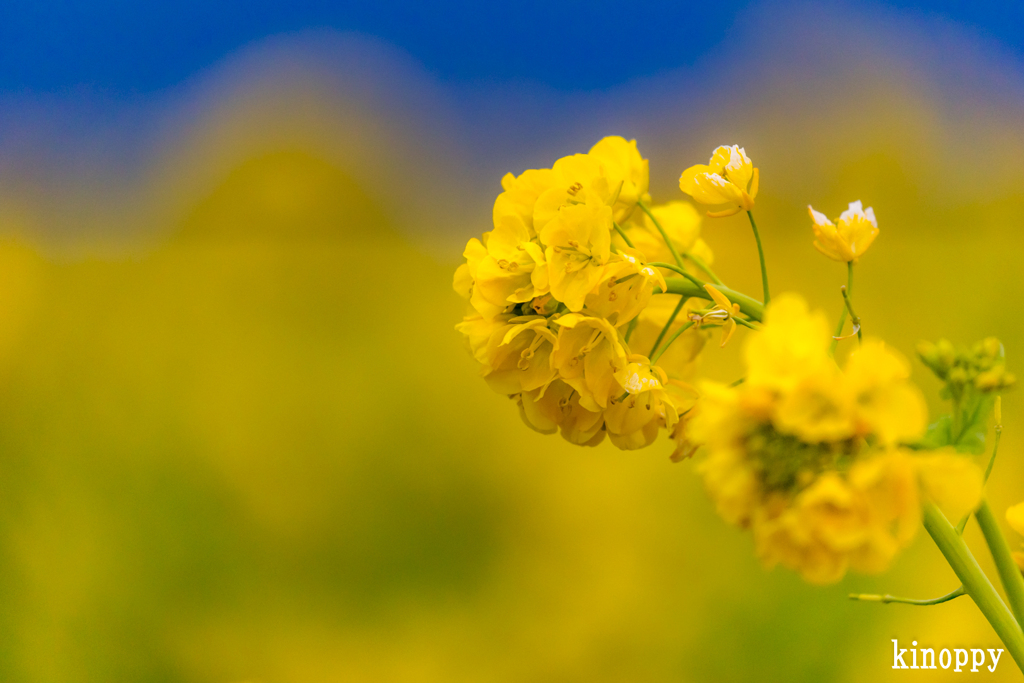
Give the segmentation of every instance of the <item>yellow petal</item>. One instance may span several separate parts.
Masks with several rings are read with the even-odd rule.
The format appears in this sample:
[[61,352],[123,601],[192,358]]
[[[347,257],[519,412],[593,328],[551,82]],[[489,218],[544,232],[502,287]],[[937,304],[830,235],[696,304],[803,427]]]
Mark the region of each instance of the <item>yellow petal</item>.
[[724,347],[735,331],[737,324],[734,319],[730,317],[723,326],[723,332],[722,336],[721,347]]
[[730,311],[733,303],[711,284],[705,284],[704,287],[709,294],[716,305],[726,311]]
[[1006,518],[1011,527],[1019,534],[1024,535],[1024,502],[1023,502],[1009,508],[1006,513]]
[[955,523],[963,516],[975,510],[982,499],[983,477],[979,468],[966,457],[949,451],[918,458],[918,469],[922,488],[926,496],[939,506],[949,519]]

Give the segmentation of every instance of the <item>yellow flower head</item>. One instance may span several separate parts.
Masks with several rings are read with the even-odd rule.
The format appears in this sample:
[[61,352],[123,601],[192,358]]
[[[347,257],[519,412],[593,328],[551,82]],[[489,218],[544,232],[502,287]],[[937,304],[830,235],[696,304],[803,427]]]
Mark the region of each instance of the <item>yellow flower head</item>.
[[492,231],[483,235],[483,241],[473,238],[468,242],[464,255],[467,260],[456,272],[454,284],[456,291],[470,299],[471,305],[484,316],[492,317],[507,310],[513,304],[528,301],[547,292],[548,286],[548,272],[543,251],[537,243],[530,241],[529,232],[519,216],[505,215]]
[[708,211],[710,217],[722,217],[732,215],[741,211],[749,211],[753,208],[758,189],[759,173],[745,153],[744,149],[735,145],[717,147],[707,165],[700,164],[692,166],[682,173],[679,183],[681,191],[690,195],[700,204],[726,207],[716,211]]
[[863,209],[861,201],[849,203],[849,207],[834,223],[821,213],[808,206],[815,238],[814,246],[823,254],[836,261],[855,262],[870,247],[878,233],[877,221],[872,208]]
[[627,141],[619,136],[607,136],[592,147],[588,154],[600,162],[604,176],[615,197],[613,209],[616,219],[621,222],[634,212],[637,202],[647,195],[649,184],[649,162],[641,157],[635,140]]
[[550,362],[561,379],[578,392],[580,405],[587,410],[598,412],[607,407],[609,400],[622,393],[621,385],[616,376],[624,370],[627,364],[627,352],[619,340],[617,331],[606,319],[578,314],[566,314],[553,321],[560,327]]
[[744,353],[744,358],[748,369],[747,382],[752,385],[761,386],[780,391],[789,391],[804,377],[819,372],[833,364],[828,355],[829,333],[827,318],[820,311],[810,312],[804,299],[794,294],[785,293],[772,299],[766,311],[762,329],[748,338]]
[[559,380],[555,380],[546,390],[540,389],[523,393],[517,397],[521,418],[531,428],[541,433],[551,434],[559,430],[566,440],[577,445],[597,446],[605,436],[603,412],[588,411],[579,405],[579,394],[570,386]]
[[605,268],[610,256],[610,233],[612,229],[612,214],[610,206],[589,199],[586,203],[562,206],[541,232],[540,239],[546,247],[545,257],[549,266],[548,273],[550,290],[556,299],[562,302],[574,313],[582,310],[587,294],[597,286],[604,276]]
[[605,425],[610,440],[619,448],[629,450],[646,447],[654,441],[661,427],[672,430],[678,420],[678,412],[675,398],[667,392],[668,378],[661,368],[651,365],[646,356],[630,356],[631,362],[616,376],[626,393],[622,401],[612,400],[605,412]]
[[667,289],[665,281],[658,269],[645,264],[642,253],[634,249],[623,248],[620,255],[612,256],[605,271],[605,277],[596,289],[592,290],[586,297],[585,306],[588,313],[605,318],[614,326],[619,327],[636,317],[648,304],[656,286],[663,292]]

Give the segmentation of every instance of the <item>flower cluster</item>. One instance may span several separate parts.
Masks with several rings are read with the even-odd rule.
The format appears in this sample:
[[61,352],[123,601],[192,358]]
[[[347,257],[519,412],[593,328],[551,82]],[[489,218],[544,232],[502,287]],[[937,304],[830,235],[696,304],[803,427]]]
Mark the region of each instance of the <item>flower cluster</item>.
[[927,419],[923,399],[910,381],[906,361],[878,340],[869,340],[851,353],[842,371],[829,356],[827,322],[822,314],[809,312],[802,298],[787,293],[769,305],[763,329],[748,338],[743,354],[748,372],[743,384],[733,387],[705,382],[702,398],[689,423],[688,437],[706,446],[707,458],[699,465],[707,489],[725,520],[752,531],[758,554],[766,565],[782,564],[797,571],[807,580],[816,583],[836,582],[850,566],[858,571],[877,572],[887,567],[896,551],[910,540],[918,526],[922,491],[957,516],[974,508],[981,493],[981,473],[970,461],[948,452],[935,452],[921,457],[900,446],[921,436]]
[[[710,264],[713,255],[700,238],[700,217],[691,205],[679,202],[649,207],[648,162],[640,156],[635,142],[608,136],[586,153],[561,158],[549,169],[529,170],[518,176],[506,175],[493,209],[493,230],[468,241],[453,287],[469,301],[469,312],[457,329],[464,335],[486,381],[496,391],[514,398],[527,425],[545,434],[557,431],[574,444],[596,445],[607,435],[618,448],[635,449],[651,444],[661,429],[674,431],[681,413],[690,408],[695,396],[687,382],[703,345],[704,333],[698,326],[681,330],[695,304],[680,301],[681,295],[671,295],[661,268],[649,264],[685,253],[694,269]],[[662,330],[682,333],[657,366],[642,352],[652,352]],[[653,293],[663,293],[652,306]]]
[[[726,287],[711,269],[714,255],[700,236],[702,216],[691,202],[650,205],[648,166],[633,141],[608,136],[586,153],[560,158],[552,167],[505,175],[492,213],[493,229],[468,242],[453,286],[470,304],[459,329],[490,387],[514,400],[526,425],[542,433],[556,433],[575,444],[596,445],[606,437],[620,449],[648,447],[664,429],[675,445],[672,460],[683,460],[704,449],[698,468],[722,518],[752,532],[757,552],[766,565],[783,564],[815,583],[835,582],[849,569],[880,572],[912,537],[932,502],[953,519],[978,508],[985,476],[966,454],[982,452],[988,418],[998,406],[997,395],[1016,381],[1005,367],[1001,344],[993,338],[959,351],[946,341],[918,346],[919,357],[940,379],[954,410],[928,427],[923,396],[909,380],[909,363],[879,340],[862,339],[862,322],[851,303],[854,267],[880,233],[874,211],[856,200],[834,221],[808,206],[815,249],[848,267],[837,336],[849,314],[854,332],[847,337],[831,336],[826,318],[792,293],[770,299],[766,261],[752,211],[759,187],[759,172],[741,146],[719,146],[706,164],[693,165],[682,173],[678,185],[713,219],[746,212],[758,247],[763,295],[761,301]],[[711,328],[720,328],[723,347],[741,326],[750,328],[743,349],[746,376],[731,385],[693,380]],[[840,368],[833,356],[839,341],[856,335],[860,343]]]

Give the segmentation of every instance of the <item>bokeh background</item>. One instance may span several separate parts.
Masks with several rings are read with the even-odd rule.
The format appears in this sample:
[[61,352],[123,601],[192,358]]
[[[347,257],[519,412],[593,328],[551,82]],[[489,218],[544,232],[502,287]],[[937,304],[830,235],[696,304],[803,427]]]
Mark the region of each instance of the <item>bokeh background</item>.
[[[741,143],[762,170],[757,210],[775,292],[798,289],[835,319],[845,270],[812,250],[807,203],[834,217],[855,198],[876,209],[882,233],[857,270],[856,303],[867,328],[910,356],[916,339],[1002,337],[1013,369],[1024,372],[1024,249],[1024,9],[1008,3],[724,3],[718,6],[524,2],[489,6],[436,3],[42,3],[4,8],[0,28],[0,680],[34,682],[117,681],[873,681],[912,675],[891,670],[892,637],[936,647],[996,647],[997,638],[967,599],[929,608],[850,603],[849,591],[931,597],[955,588],[955,578],[923,532],[884,577],[849,576],[836,587],[812,588],[784,570],[763,571],[747,536],[718,520],[689,463],[670,464],[665,441],[639,452],[579,448],[525,429],[510,401],[487,390],[453,328],[465,306],[449,285],[466,239],[486,230],[501,174],[547,165],[612,133],[636,139],[650,163],[655,201],[678,200],[677,175],[722,143]],[[759,291],[756,253],[744,222],[726,218],[703,226],[721,276],[740,290]],[[998,511],[1024,498],[1024,401],[1006,396],[1004,448],[988,492]],[[705,374],[728,381],[739,375],[738,344],[706,353]],[[1020,680],[1008,654],[990,680]],[[914,367],[937,415],[936,383]],[[986,569],[992,566],[973,527],[966,532]],[[915,673],[937,681],[955,676],[941,671]]]

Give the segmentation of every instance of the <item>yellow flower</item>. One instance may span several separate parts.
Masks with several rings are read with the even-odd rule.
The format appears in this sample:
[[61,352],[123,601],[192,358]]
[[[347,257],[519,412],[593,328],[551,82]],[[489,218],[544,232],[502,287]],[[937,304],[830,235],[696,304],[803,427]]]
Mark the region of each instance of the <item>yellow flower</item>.
[[474,356],[482,365],[482,374],[491,388],[499,393],[510,395],[545,387],[556,378],[556,373],[551,364],[550,357],[557,338],[549,328],[549,320],[541,316],[519,316],[502,315],[492,320],[476,317],[468,317],[456,328],[466,336]]
[[700,315],[693,314],[692,319],[703,325],[710,323],[720,323],[723,327],[720,347],[724,347],[734,333],[737,326],[735,318],[741,312],[738,304],[732,302],[711,284],[705,284],[704,287],[711,297],[715,306],[709,311]]
[[823,254],[834,260],[844,262],[855,262],[871,245],[878,233],[877,222],[872,208],[864,209],[860,200],[849,203],[849,208],[840,215],[835,224],[824,215],[808,205],[808,211],[811,218],[815,239],[814,246]]
[[582,310],[587,294],[596,287],[604,276],[606,264],[610,256],[610,233],[612,229],[612,213],[608,206],[589,199],[586,203],[561,207],[554,218],[547,223],[540,234],[541,242],[547,246],[545,254],[549,268],[548,273],[550,290],[556,299],[562,302],[574,313]]
[[855,405],[854,398],[844,385],[842,374],[838,370],[830,371],[822,367],[822,372],[808,374],[788,393],[781,398],[773,416],[773,421],[779,432],[797,435],[804,443],[839,442],[851,438],[855,432]]
[[856,407],[857,432],[861,434],[873,434],[884,444],[894,444],[913,440],[923,435],[927,422],[927,407],[919,389],[909,382],[910,368],[906,360],[879,340],[868,338],[850,354],[844,368],[846,383]]
[[758,189],[759,173],[745,153],[744,149],[734,145],[730,146],[721,146],[716,149],[707,165],[700,164],[692,166],[682,173],[679,183],[681,191],[690,195],[699,203],[712,206],[727,206],[728,208],[707,212],[710,217],[722,217],[732,215],[741,211],[749,211],[753,208]]
[[468,241],[464,254],[467,262],[456,271],[454,286],[459,293],[469,298],[472,306],[485,317],[492,317],[506,311],[510,305],[527,301],[547,292],[548,284],[548,270],[545,266],[545,257],[540,245],[531,241],[525,225],[518,216],[508,215],[502,218],[492,231],[484,234],[482,242],[474,238]]
[[894,450],[872,456],[854,463],[845,477],[837,472],[825,472],[790,500],[778,494],[770,496],[753,512],[752,525],[758,554],[767,567],[782,564],[800,573],[806,581],[817,584],[833,583],[841,578],[849,567],[867,573],[878,573],[886,569],[898,550],[909,543],[916,531],[920,514],[913,456],[904,451]]
[[545,389],[540,389],[522,393],[516,397],[522,419],[531,428],[543,434],[551,434],[560,429],[563,438],[577,445],[597,446],[605,436],[602,412],[589,411],[579,406],[579,395],[573,388],[558,379]]
[[612,443],[621,449],[628,450],[642,448],[654,442],[661,426],[671,430],[678,420],[677,408],[672,396],[665,391],[668,380],[663,370],[651,365],[647,358],[633,355],[632,360],[616,377],[627,394],[621,402],[613,399],[605,412],[605,426]]
[[949,519],[956,523],[961,517],[974,511],[981,502],[983,483],[983,475],[980,469],[968,458],[957,453],[952,448],[945,448],[933,452],[929,455],[918,458],[918,469],[922,489],[926,496],[940,508]]
[[625,349],[619,340],[617,331],[607,320],[580,314],[567,314],[553,320],[560,328],[551,358],[551,362],[559,377],[579,393],[579,403],[586,410],[598,412],[607,407],[609,400],[622,392],[620,383],[616,376],[624,370],[627,364]]
[[[473,356],[482,366],[481,374],[485,375],[492,370],[491,363],[493,356],[493,348],[500,342],[507,330],[509,320],[514,316],[510,314],[504,314],[491,318],[485,317],[476,312],[465,317],[462,322],[456,325],[456,329],[464,336],[466,344]],[[495,337],[493,345],[491,341]]]
[[536,231],[533,223],[534,209],[538,199],[541,194],[555,185],[557,179],[552,169],[530,169],[517,177],[510,173],[506,174],[501,181],[504,190],[496,199],[493,209],[493,223],[498,224],[505,215],[518,215],[527,227],[531,238],[536,236]]
[[647,160],[641,157],[635,140],[627,141],[619,136],[607,136],[592,147],[588,154],[601,163],[604,176],[608,179],[608,185],[615,194],[613,209],[616,219],[621,222],[634,212],[637,202],[647,195],[649,183],[649,165]]
[[805,301],[796,294],[784,293],[772,300],[766,311],[763,326],[758,332],[749,336],[744,352],[744,357],[748,371],[747,383],[784,392],[790,391],[807,375],[819,372],[833,364],[828,355],[828,347],[830,336],[827,319],[820,311],[810,312]]
[[658,269],[646,265],[642,253],[634,249],[624,248],[619,255],[612,256],[605,271],[605,277],[596,289],[587,294],[585,304],[587,312],[596,316],[606,318],[613,326],[618,327],[630,321],[644,309],[651,299],[656,286],[664,292],[667,288],[665,281]]
[[[1024,502],[1023,502],[1009,508],[1006,513],[1006,518],[1011,527],[1019,534],[1024,535]],[[1018,565],[1024,572],[1024,552],[1014,552],[1013,556]]]

